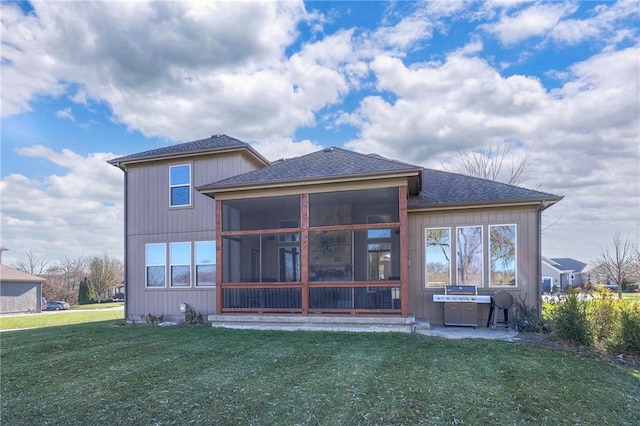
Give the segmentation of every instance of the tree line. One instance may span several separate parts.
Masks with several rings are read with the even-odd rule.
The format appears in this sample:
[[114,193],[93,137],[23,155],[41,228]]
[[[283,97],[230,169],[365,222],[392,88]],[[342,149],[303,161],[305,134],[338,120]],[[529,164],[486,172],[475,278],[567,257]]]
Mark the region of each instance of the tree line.
[[73,258],[69,257],[55,263],[36,255],[30,250],[25,253],[25,260],[17,262],[10,266],[16,269],[45,279],[42,285],[42,295],[45,299],[65,301],[71,304],[83,304],[108,300],[112,298],[116,287],[122,285],[124,276],[124,268],[122,262],[118,259],[104,254],[100,256],[88,257],[82,256]]

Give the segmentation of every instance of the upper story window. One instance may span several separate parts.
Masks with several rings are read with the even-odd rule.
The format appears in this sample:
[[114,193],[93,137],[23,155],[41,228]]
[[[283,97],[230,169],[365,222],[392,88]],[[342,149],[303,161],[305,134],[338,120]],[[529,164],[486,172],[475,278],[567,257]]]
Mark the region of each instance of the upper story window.
[[170,204],[172,207],[177,206],[191,206],[191,166],[187,164],[187,165],[170,166]]

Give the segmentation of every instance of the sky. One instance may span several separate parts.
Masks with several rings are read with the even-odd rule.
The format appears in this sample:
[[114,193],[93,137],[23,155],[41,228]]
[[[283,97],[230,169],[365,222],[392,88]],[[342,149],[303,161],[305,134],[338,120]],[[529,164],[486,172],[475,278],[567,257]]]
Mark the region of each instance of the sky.
[[518,0],[397,2],[289,2],[173,2],[117,1],[1,2],[1,102],[0,245],[10,250],[1,254],[4,265],[26,260],[26,252],[51,262],[81,256],[108,255],[123,259],[123,173],[105,162],[112,158],[223,133],[249,143],[270,160],[297,156],[331,146],[380,155],[430,168],[459,171],[458,153],[497,144],[510,148],[507,162],[527,158],[527,179],[520,185],[565,197],[544,214],[543,254],[549,257],[571,257],[589,264],[610,246],[615,232],[635,243],[640,239],[640,7],[638,1],[597,1],[531,2]]

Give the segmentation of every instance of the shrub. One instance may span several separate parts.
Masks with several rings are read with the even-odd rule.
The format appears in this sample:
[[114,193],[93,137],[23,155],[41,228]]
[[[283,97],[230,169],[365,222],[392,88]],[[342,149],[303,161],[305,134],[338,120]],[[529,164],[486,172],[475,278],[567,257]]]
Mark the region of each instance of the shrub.
[[515,326],[518,331],[534,332],[539,333],[547,330],[539,313],[537,308],[526,305],[525,300],[519,298],[513,302],[516,304],[515,322]]
[[611,351],[628,352],[640,353],[640,303],[631,303],[623,306],[620,312],[616,326],[611,338],[607,342],[607,349]]
[[161,315],[158,317],[150,313],[146,315],[141,315],[141,319],[146,322],[147,325],[152,326],[158,323],[164,322],[164,315]]
[[185,317],[185,322],[188,324],[202,324],[204,323],[202,314],[201,313],[197,313],[193,307],[189,306],[188,306],[186,310]]
[[573,344],[590,345],[592,342],[592,333],[589,324],[585,303],[579,300],[575,291],[569,291],[564,301],[558,304],[551,316],[552,332],[555,337]]
[[597,286],[592,292],[593,299],[589,302],[587,312],[593,339],[597,342],[605,340],[612,336],[618,320],[620,309],[620,300],[614,298],[611,290],[603,286]]

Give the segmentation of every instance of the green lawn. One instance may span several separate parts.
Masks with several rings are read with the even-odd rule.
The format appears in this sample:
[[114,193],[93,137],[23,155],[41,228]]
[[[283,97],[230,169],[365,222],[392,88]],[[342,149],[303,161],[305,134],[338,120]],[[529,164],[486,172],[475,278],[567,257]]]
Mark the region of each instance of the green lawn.
[[10,330],[28,328],[46,327],[84,323],[118,319],[124,319],[124,314],[122,309],[110,309],[106,310],[76,311],[73,310],[54,312],[46,312],[38,314],[33,314],[14,316],[0,316],[0,330]]
[[[627,300],[640,301],[640,292],[635,292],[633,293],[622,293],[622,298],[623,300]],[[617,293],[614,294],[617,296]]]
[[525,344],[482,340],[449,340],[404,334],[292,332],[220,330],[209,327],[171,327],[117,326],[118,320],[95,323],[3,332],[0,344],[2,423],[14,425],[52,424],[133,424],[256,425],[419,424],[440,425],[463,424],[636,425],[640,416],[640,371],[567,352],[553,351]]
[[80,305],[75,305],[71,307],[71,309],[76,310],[100,309],[105,309],[117,307],[122,307],[124,306],[124,302],[102,302],[104,303],[99,303]]

